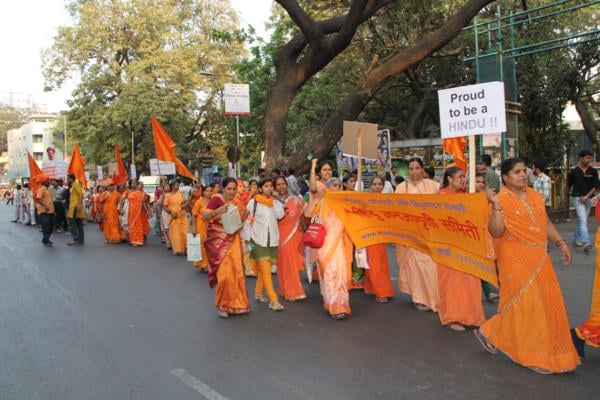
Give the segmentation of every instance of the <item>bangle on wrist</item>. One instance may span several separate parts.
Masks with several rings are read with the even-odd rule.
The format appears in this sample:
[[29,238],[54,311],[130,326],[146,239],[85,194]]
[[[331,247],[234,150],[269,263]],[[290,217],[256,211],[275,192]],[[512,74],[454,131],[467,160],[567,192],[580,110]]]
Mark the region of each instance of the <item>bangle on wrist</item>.
[[559,247],[560,247],[561,242],[562,243],[566,244],[566,241],[563,239],[559,239],[561,240],[557,240],[555,243],[556,246]]
[[502,211],[502,208],[493,206],[492,209],[495,211]]

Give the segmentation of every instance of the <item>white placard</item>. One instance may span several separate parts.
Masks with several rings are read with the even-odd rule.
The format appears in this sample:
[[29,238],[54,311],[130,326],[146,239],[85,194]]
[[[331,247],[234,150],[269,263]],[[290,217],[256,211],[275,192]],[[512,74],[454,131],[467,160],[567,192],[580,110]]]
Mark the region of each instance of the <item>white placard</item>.
[[250,115],[250,109],[249,86],[248,84],[225,84],[224,87],[225,115]]
[[175,163],[171,162],[158,161],[157,159],[149,159],[150,165],[151,176],[176,175],[176,168]]
[[137,175],[136,168],[135,164],[130,164],[130,173],[131,179],[137,179]]
[[42,163],[42,172],[47,176],[51,178],[62,178],[66,177],[68,164],[62,160],[44,160]]
[[201,239],[199,234],[195,235],[188,233],[187,236],[187,260],[193,262],[197,262],[202,260]]
[[442,139],[464,136],[486,134],[495,134],[506,131],[506,119],[504,85],[503,81],[478,84],[447,89],[438,91],[441,135]]
[[101,166],[97,166],[97,174],[98,180],[104,180],[103,169],[103,167]]

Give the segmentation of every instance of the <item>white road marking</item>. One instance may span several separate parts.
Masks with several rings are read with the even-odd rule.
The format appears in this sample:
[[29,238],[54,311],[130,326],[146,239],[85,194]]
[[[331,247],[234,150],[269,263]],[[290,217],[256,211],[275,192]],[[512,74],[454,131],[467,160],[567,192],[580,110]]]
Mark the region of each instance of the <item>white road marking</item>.
[[208,400],[229,400],[228,398],[223,396],[219,393],[214,390],[203,382],[191,375],[184,369],[176,369],[169,372],[173,373],[172,374],[201,395]]

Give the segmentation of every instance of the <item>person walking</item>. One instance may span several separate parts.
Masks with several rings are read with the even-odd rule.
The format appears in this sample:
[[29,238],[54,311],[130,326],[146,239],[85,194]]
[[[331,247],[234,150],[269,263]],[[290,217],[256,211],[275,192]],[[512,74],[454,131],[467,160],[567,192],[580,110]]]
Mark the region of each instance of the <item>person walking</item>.
[[543,197],[529,186],[525,163],[519,158],[509,158],[502,163],[501,170],[504,187],[498,195],[488,189],[488,200],[493,207],[487,228],[494,239],[498,265],[500,292],[498,312],[474,332],[484,349],[493,354],[500,350],[516,363],[542,374],[562,373],[575,370],[581,362],[573,344],[561,289],[547,250],[548,240],[552,241],[560,250],[564,266],[568,266],[572,260],[570,249],[556,228],[549,220],[545,209]]
[[551,185],[552,185],[550,177],[546,173],[546,164],[540,161],[535,161],[532,170],[535,177],[533,184],[533,188],[544,197],[545,205],[548,212],[551,205]]
[[10,222],[19,223],[21,222],[21,213],[22,189],[21,185],[17,184],[13,194],[15,211],[14,215],[14,219]]
[[54,222],[55,212],[54,205],[51,194],[49,190],[49,177],[44,175],[39,175],[34,178],[40,186],[35,194],[35,206],[37,210],[38,220],[41,226],[43,235],[42,242],[45,246],[51,246],[53,243],[50,238],[54,228],[55,220]]
[[212,153],[210,145],[205,145],[203,149],[196,154],[198,158],[202,173],[202,184],[205,186],[211,185],[214,165],[214,156]]
[[85,211],[83,203],[84,195],[83,187],[80,182],[76,180],[74,174],[69,174],[67,178],[68,184],[70,188],[69,193],[69,208],[67,214],[67,218],[70,232],[72,237],[72,241],[66,244],[70,246],[83,245],[84,243],[84,231],[83,222],[85,218]]
[[577,217],[577,224],[574,232],[573,243],[576,247],[582,247],[587,254],[593,247],[590,239],[587,221],[590,210],[592,206],[592,199],[595,194],[599,184],[597,172],[594,168],[590,166],[593,154],[588,150],[582,150],[579,154],[579,160],[577,164],[569,173],[567,177],[567,186],[574,205]]

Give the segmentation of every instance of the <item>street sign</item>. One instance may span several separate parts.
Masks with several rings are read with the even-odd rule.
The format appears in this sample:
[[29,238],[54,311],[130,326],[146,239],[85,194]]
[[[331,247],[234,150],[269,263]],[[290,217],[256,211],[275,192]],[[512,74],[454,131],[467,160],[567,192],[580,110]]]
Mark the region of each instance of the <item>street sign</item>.
[[250,115],[250,109],[249,86],[248,84],[225,84],[224,87],[225,115]]
[[176,168],[175,163],[171,162],[159,161],[156,159],[149,159],[150,165],[151,176],[172,175],[176,175]]

